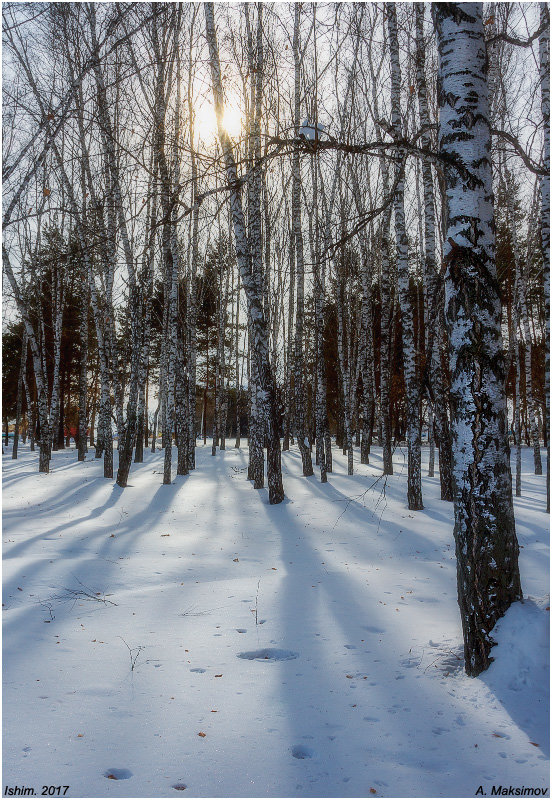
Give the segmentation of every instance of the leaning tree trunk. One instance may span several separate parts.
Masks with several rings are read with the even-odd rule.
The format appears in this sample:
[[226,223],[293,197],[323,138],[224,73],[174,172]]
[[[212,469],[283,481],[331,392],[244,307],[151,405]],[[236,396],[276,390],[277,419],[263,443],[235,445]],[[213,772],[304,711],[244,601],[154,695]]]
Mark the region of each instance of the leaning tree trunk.
[[446,319],[449,334],[454,474],[455,536],[459,602],[464,638],[465,666],[468,675],[476,676],[491,663],[492,628],[513,602],[522,598],[518,561],[519,550],[515,528],[507,430],[504,360],[501,330],[501,311],[496,269],[488,100],[487,67],[482,3],[448,3],[434,5],[440,57],[439,130],[441,152],[446,159],[446,196],[448,215],[444,255],[445,259]]

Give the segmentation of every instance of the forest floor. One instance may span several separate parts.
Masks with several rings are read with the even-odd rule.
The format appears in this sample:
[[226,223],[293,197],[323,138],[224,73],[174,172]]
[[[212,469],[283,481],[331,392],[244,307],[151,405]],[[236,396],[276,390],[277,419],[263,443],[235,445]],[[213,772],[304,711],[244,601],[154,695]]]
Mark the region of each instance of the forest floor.
[[405,452],[396,449],[394,477],[381,478],[381,450],[373,448],[370,466],[362,466],[355,451],[355,476],[346,476],[346,459],[334,449],[334,469],[326,485],[301,477],[298,450],[282,454],[286,502],[271,508],[266,490],[255,491],[246,479],[247,451],[231,448],[213,458],[209,446],[197,448],[197,470],[163,487],[161,451],[132,467],[129,487],[123,490],[102,478],[102,462],[90,455],[79,465],[74,449],[54,453],[50,475],[37,474],[37,457],[26,446],[16,461],[3,457],[4,616],[3,787],[69,786],[66,797],[469,797],[481,787],[490,796],[493,787],[549,786],[549,551],[544,478],[531,475],[530,451],[523,453],[523,496],[515,501],[524,602],[515,604],[496,628],[496,660],[482,677],[470,680],[463,672],[452,528],[452,505],[439,500],[439,477],[423,479],[425,511],[407,511]]

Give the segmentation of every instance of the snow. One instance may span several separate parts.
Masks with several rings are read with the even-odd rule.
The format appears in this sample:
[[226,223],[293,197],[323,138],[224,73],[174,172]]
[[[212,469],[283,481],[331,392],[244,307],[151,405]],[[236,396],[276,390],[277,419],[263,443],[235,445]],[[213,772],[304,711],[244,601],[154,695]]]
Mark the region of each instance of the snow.
[[496,660],[482,677],[470,680],[463,672],[452,528],[452,505],[439,500],[439,477],[427,478],[428,448],[423,449],[424,512],[406,510],[406,453],[396,450],[393,477],[381,478],[381,451],[374,447],[366,467],[355,450],[355,476],[347,476],[347,458],[334,448],[334,472],[322,486],[317,477],[303,478],[299,450],[282,453],[286,502],[270,507],[267,490],[255,491],[246,479],[247,451],[231,449],[212,458],[210,444],[197,448],[197,470],[163,487],[163,452],[147,453],[144,465],[133,465],[126,490],[102,478],[102,463],[90,455],[80,465],[73,450],[54,453],[50,475],[37,474],[36,457],[23,446],[17,463],[4,455],[4,695],[4,786],[69,785],[72,797],[343,797],[376,796],[399,797],[473,796],[480,784],[490,797],[492,785],[549,786],[548,685],[548,517],[545,513],[545,477],[531,475],[531,451],[523,451],[523,497],[515,499],[524,602],[515,604],[496,628]]

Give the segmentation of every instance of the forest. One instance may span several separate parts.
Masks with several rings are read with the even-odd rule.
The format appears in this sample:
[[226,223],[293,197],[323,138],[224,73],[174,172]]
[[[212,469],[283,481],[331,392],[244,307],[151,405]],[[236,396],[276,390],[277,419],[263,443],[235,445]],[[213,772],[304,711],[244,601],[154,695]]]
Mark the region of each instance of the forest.
[[[155,574],[176,584],[163,549],[205,571],[219,539],[232,571],[252,561],[246,592],[258,647],[251,657],[286,662],[297,650],[260,649],[261,563],[276,574],[297,559],[301,566],[280,631],[267,643],[283,643],[316,585],[303,537],[310,537],[312,556],[325,541],[354,548],[335,568],[322,567],[351,618],[372,618],[352,597],[359,576],[341,579],[395,555],[408,575],[434,545],[447,553],[444,576],[427,573],[426,603],[447,598],[437,678],[496,688],[516,735],[538,751],[515,764],[508,781],[537,786],[546,776],[550,366],[549,3],[3,3],[3,340],[2,424],[6,571],[4,610],[19,616],[3,658],[18,689],[21,623],[32,607],[69,623],[68,595],[94,619],[120,614],[97,558],[133,559],[146,587]],[[240,783],[227,764],[224,783],[195,783],[196,796],[453,796],[452,783],[391,772],[376,788],[357,775],[347,784],[335,764],[299,782],[269,767],[263,782]],[[471,796],[486,777],[470,749],[458,768]],[[189,599],[186,622],[203,643],[199,609],[217,600]],[[296,744],[293,758],[313,769],[322,749]],[[518,663],[515,643],[539,636],[538,654]],[[141,783],[130,794],[172,796],[189,778],[166,789]],[[10,756],[12,785],[28,782],[18,749]],[[126,643],[133,676],[146,645]],[[281,562],[265,552],[274,536],[282,538]],[[520,709],[538,704],[536,734]],[[164,605],[142,626],[166,625]],[[105,779],[124,780],[129,770],[106,769]],[[368,601],[384,605],[384,581]],[[470,694],[474,710],[492,701]],[[396,583],[401,603],[410,584]]]

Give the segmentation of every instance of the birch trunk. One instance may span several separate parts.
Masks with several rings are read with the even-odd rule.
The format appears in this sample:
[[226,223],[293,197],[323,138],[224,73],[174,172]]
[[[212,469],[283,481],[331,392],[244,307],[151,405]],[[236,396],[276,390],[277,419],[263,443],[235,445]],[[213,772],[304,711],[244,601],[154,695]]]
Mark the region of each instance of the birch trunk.
[[268,453],[267,464],[270,504],[282,502],[284,496],[281,472],[281,464],[278,415],[277,411],[275,382],[269,362],[268,333],[262,305],[262,296],[259,296],[258,283],[251,271],[251,256],[245,230],[245,224],[237,171],[231,140],[223,125],[224,104],[221,72],[214,20],[214,4],[208,1],[204,6],[207,39],[209,48],[213,95],[218,128],[218,132],[225,163],[229,189],[235,242],[236,256],[243,288],[246,295],[249,310],[252,350],[255,355],[258,366],[260,388],[267,413],[266,425],[268,444]]
[[52,438],[52,449],[57,451],[59,444],[58,432],[60,421],[60,376],[61,342],[64,296],[63,276],[59,265],[53,265],[52,270],[52,286],[51,290],[52,300],[52,321],[54,357],[52,383],[51,406],[50,414]]
[[30,448],[31,453],[35,451],[36,421],[36,412],[35,405],[31,400],[31,395],[27,378],[26,373],[24,373],[24,384],[27,408],[27,417],[29,430]]
[[[440,59],[439,125],[440,149],[450,163],[445,172],[448,218],[444,249],[445,265],[446,318],[450,351],[455,527],[459,603],[464,636],[465,669],[473,677],[487,668],[492,660],[492,628],[513,602],[522,598],[518,561],[519,549],[515,531],[507,429],[504,364],[501,330],[501,313],[496,274],[488,99],[487,68],[482,3],[434,4]],[[464,170],[460,174],[454,163]]]
[[318,159],[313,155],[312,162],[314,232],[313,265],[314,277],[315,331],[315,369],[316,379],[315,408],[316,430],[316,450],[317,462],[320,468],[320,483],[327,483],[326,439],[325,435],[328,427],[327,412],[326,367],[324,356],[324,329],[325,281],[324,264],[321,256],[320,237],[320,223],[318,209],[318,174],[319,168]]
[[239,358],[239,323],[240,301],[240,282],[238,273],[237,280],[236,317],[235,350],[235,381],[236,403],[236,435],[235,448],[239,449],[241,445],[241,392],[240,381]]
[[39,341],[32,324],[27,305],[23,299],[12,268],[7,248],[3,244],[2,248],[3,258],[3,266],[7,274],[19,312],[22,318],[31,350],[37,396],[37,411],[39,430],[39,472],[49,473],[49,467],[51,442],[50,425],[48,410],[48,390],[43,361],[43,353]]
[[[411,295],[408,244],[406,229],[404,203],[404,182],[405,154],[398,148],[398,161],[394,201],[396,250],[397,254],[398,291],[401,313],[403,364],[407,411],[408,475],[408,509],[419,510],[423,509],[421,481],[420,401],[416,351],[414,337],[414,312]],[[400,102],[401,77],[396,12],[396,5],[387,2],[386,7],[387,22],[390,45],[392,91],[391,100],[393,137],[397,143],[403,138]]]
[[23,334],[20,367],[18,379],[16,406],[16,415],[14,433],[14,438],[12,452],[12,459],[17,459],[18,453],[19,431],[21,416],[23,385],[26,369],[28,342],[27,334],[24,327]]
[[82,275],[81,280],[82,282],[80,296],[81,303],[79,332],[81,348],[79,372],[79,406],[78,429],[78,461],[84,461],[87,450],[87,384],[88,362],[88,310],[89,306],[88,299],[89,292],[86,276]]
[[[295,249],[296,283],[295,347],[294,352],[294,397],[295,405],[294,414],[295,430],[302,461],[303,476],[313,476],[312,458],[309,444],[306,438],[304,372],[304,253],[301,212],[301,179],[299,150],[295,149],[292,156],[292,219],[293,245]],[[294,28],[293,45],[294,67],[294,110],[293,121],[295,137],[299,138],[301,122],[301,67],[302,59],[299,50],[301,4],[297,2],[294,6]]]
[[[426,358],[429,362],[431,412],[430,413],[430,445],[433,449],[434,434],[436,431],[439,450],[439,468],[441,495],[441,500],[452,501],[453,497],[452,478],[452,447],[448,411],[448,401],[445,389],[445,377],[440,357],[439,342],[444,336],[444,310],[438,289],[436,255],[436,230],[434,186],[430,161],[426,157],[422,162],[424,229],[424,272],[427,302],[427,345]],[[425,69],[424,4],[416,4],[416,68],[418,91],[418,103],[420,122],[423,131],[421,141],[424,148],[431,149],[431,139],[430,132],[431,122],[428,105]]]
[[544,165],[545,171],[541,179],[541,230],[543,257],[545,312],[545,409],[547,436],[547,512],[550,512],[550,18],[549,5],[545,3],[540,3],[540,21],[545,27],[539,39],[541,102],[544,136]]

